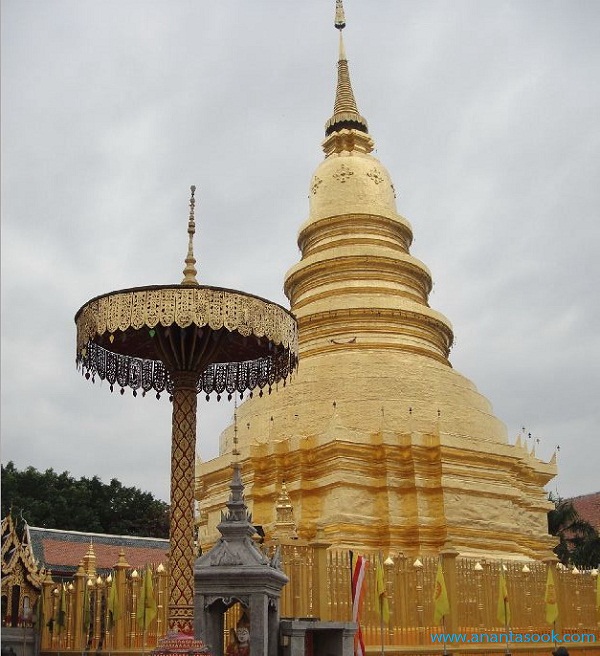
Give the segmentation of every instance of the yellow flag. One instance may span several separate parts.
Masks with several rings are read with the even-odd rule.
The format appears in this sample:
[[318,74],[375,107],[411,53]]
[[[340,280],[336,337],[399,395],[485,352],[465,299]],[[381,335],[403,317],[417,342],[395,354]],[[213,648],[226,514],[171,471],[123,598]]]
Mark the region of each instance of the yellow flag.
[[381,561],[381,557],[378,557],[376,561],[376,583],[375,587],[376,593],[376,600],[375,598],[377,612],[385,624],[389,624],[390,617],[389,602],[385,585],[385,581],[383,567]]
[[91,623],[91,608],[90,591],[91,583],[89,586],[90,581],[89,579],[84,582],[83,607],[83,629],[86,636]]
[[143,630],[147,630],[150,624],[157,614],[157,606],[154,595],[152,580],[152,574],[148,566],[144,573],[137,607],[136,618],[139,625]]
[[65,628],[66,624],[66,597],[65,586],[64,583],[61,587],[57,620],[58,629],[59,633]]
[[44,591],[42,587],[36,603],[36,625],[39,630],[42,631],[44,626],[45,614]]
[[502,626],[509,627],[511,616],[507,585],[505,575],[501,566],[499,580],[499,587],[497,607],[497,618]]
[[545,593],[545,610],[546,620],[549,624],[553,624],[558,617],[558,607],[556,589],[552,567],[550,564],[548,567],[547,579]]
[[437,569],[433,599],[434,605],[434,624],[439,624],[443,617],[450,613],[450,606],[442,567],[440,562]]
[[113,578],[108,598],[108,620],[109,630],[112,628],[121,616],[120,607],[118,596],[117,583],[116,574]]

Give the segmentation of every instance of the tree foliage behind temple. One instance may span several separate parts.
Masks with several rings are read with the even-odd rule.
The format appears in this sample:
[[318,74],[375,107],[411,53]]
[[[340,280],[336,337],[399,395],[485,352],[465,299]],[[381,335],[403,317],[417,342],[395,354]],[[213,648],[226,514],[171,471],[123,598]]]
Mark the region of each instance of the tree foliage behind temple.
[[555,508],[548,512],[548,526],[550,534],[559,538],[559,544],[555,547],[554,551],[561,562],[565,565],[574,565],[578,567],[600,567],[600,537],[595,528],[586,521],[580,518],[571,500],[549,494],[549,500],[555,504]]
[[1,506],[3,518],[12,509],[13,518],[17,520],[22,517],[29,525],[45,528],[126,535],[169,538],[169,505],[134,487],[125,487],[115,478],[108,484],[103,483],[98,477],[74,479],[67,471],[59,474],[52,469],[41,472],[30,466],[19,472],[13,462],[1,467]]

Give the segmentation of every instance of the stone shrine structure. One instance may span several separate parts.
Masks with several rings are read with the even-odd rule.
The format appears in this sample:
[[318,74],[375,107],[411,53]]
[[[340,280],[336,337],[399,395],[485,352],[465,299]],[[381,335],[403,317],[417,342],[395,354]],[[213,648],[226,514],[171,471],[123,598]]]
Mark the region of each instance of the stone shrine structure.
[[[355,102],[342,35],[344,19],[339,1],[335,26],[341,31],[334,113],[325,124],[324,157],[309,182],[309,212],[297,235],[302,259],[287,272],[283,286],[299,325],[299,371],[290,384],[267,398],[247,400],[238,410],[241,462],[245,474],[246,498],[256,520],[268,531],[274,520],[273,507],[284,481],[292,503],[299,537],[312,540],[319,529],[333,546],[419,554],[436,553],[448,542],[463,554],[540,558],[547,555],[555,541],[547,534],[548,501],[543,486],[556,475],[555,459],[544,463],[519,442],[510,444],[504,424],[493,414],[491,405],[472,383],[453,368],[448,357],[455,337],[449,320],[428,305],[433,280],[429,269],[409,252],[414,233],[409,222],[397,212],[394,185],[384,165],[373,156],[374,142]],[[204,545],[215,542],[220,510],[226,498],[234,427],[227,428],[222,435],[220,456],[197,466],[196,498],[201,509],[200,532]]]
[[194,634],[203,639],[215,654],[224,654],[224,613],[234,604],[241,603],[250,622],[250,654],[277,656],[279,632],[279,601],[282,587],[289,581],[278,565],[276,553],[271,560],[258,547],[252,538],[256,533],[245,503],[239,463],[234,463],[230,497],[226,504],[228,511],[222,515],[218,528],[221,537],[211,550],[197,559],[194,569],[195,592],[194,599]]

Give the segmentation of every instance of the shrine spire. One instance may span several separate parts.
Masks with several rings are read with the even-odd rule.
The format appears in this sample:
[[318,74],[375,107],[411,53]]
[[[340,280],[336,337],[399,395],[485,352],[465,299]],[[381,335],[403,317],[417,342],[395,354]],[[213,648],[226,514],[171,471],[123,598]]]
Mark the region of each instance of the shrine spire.
[[354,129],[368,134],[367,121],[359,114],[351,84],[348,63],[345,50],[342,32],[346,24],[345,15],[342,0],[336,0],[335,21],[334,25],[339,31],[339,41],[338,74],[333,116],[326,122],[325,131],[326,136],[342,129]]
[[181,285],[188,286],[199,286],[196,276],[197,274],[196,266],[196,261],[193,250],[193,240],[195,232],[195,218],[194,214],[195,206],[195,192],[196,188],[193,184],[190,188],[191,194],[189,204],[190,212],[189,210],[188,229],[188,251],[185,260],[185,267],[183,271],[184,275]]

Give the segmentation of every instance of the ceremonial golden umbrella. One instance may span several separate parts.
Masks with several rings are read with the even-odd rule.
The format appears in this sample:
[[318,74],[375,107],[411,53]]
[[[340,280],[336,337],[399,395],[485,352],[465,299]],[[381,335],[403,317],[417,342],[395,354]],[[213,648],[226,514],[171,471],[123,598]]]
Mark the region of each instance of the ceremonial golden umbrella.
[[86,378],[106,380],[112,389],[118,385],[122,394],[128,386],[134,395],[155,392],[157,397],[166,391],[172,402],[169,630],[189,634],[193,633],[194,490],[197,411],[197,395],[228,395],[270,391],[273,385],[288,378],[297,365],[297,324],[292,314],[282,306],[243,292],[201,285],[197,281],[196,261],[193,254],[195,187],[191,187],[188,233],[188,252],[185,260],[184,277],[180,284],[139,287],[116,291],[93,298],[80,308],[75,317],[77,329],[77,363]]

